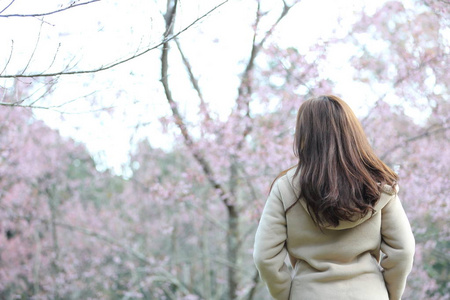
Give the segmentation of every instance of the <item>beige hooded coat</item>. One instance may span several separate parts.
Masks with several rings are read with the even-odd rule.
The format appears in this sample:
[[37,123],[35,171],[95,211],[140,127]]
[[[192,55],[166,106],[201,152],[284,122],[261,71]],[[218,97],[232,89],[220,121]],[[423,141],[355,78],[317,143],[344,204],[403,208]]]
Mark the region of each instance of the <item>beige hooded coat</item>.
[[[286,213],[286,209],[295,202],[300,189],[292,183],[295,170],[293,169],[276,181],[269,196],[262,214],[255,238],[254,253],[254,260],[262,279],[266,284],[273,298],[279,300],[399,300],[404,292],[407,277],[412,267],[415,243],[409,222],[395,190],[388,186],[384,187],[380,198],[375,207],[376,212],[352,222],[342,222],[336,227],[327,227],[320,230],[313,221],[306,208],[306,203],[301,200]],[[294,270],[290,270],[285,262],[288,255]]]

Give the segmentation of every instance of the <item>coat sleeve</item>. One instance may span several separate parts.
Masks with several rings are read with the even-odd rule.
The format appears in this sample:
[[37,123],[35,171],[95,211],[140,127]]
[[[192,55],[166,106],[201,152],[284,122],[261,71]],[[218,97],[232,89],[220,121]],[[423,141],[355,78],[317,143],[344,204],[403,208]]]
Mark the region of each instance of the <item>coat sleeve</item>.
[[382,234],[381,250],[385,255],[381,261],[381,265],[384,270],[383,274],[385,282],[389,295],[389,300],[400,300],[406,285],[406,280],[412,268],[415,249],[415,240],[408,219],[397,195],[382,209],[382,213],[381,236]]
[[288,300],[289,298],[291,283],[291,274],[285,262],[287,251],[285,244],[287,237],[287,233],[285,212],[281,197],[278,183],[276,182],[273,187],[265,205],[258,228],[256,233],[253,257],[261,278],[267,286],[270,293],[274,299],[281,300]]

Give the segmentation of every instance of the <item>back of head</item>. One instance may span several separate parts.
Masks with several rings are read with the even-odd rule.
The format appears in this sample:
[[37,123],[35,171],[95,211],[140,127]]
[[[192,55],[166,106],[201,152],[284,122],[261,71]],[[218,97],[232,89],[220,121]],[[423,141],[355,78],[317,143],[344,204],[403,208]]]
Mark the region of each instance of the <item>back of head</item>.
[[314,218],[318,225],[328,225],[337,226],[340,220],[350,221],[357,215],[364,216],[368,213],[373,211],[373,207],[380,196],[381,187],[385,184],[394,186],[399,177],[375,155],[368,141],[360,123],[349,106],[342,100],[335,96],[321,96],[306,101],[299,107],[294,142],[294,152],[299,160],[295,178],[300,181],[300,197],[305,199],[309,212]]

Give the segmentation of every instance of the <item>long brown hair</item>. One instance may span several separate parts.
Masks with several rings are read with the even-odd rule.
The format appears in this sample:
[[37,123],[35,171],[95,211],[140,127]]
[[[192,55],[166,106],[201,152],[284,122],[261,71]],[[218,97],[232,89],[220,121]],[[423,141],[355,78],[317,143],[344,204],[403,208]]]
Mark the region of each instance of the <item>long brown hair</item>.
[[337,226],[340,220],[350,221],[354,219],[355,215],[363,217],[370,212],[374,213],[374,205],[380,197],[382,186],[386,184],[394,187],[398,179],[398,175],[394,172],[375,155],[368,141],[360,123],[349,106],[342,100],[335,96],[322,96],[304,101],[298,111],[294,142],[294,152],[298,159],[294,180],[298,180],[300,188],[300,194],[296,204],[301,198],[305,199],[309,213],[319,226]]

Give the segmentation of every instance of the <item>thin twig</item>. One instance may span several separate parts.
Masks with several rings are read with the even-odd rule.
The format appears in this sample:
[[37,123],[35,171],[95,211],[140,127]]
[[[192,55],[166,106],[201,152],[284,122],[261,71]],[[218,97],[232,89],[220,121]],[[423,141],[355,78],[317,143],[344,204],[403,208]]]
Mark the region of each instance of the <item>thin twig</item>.
[[52,107],[44,106],[37,106],[23,105],[19,103],[0,102],[0,106],[5,106],[16,107],[34,109],[39,109],[48,110],[63,114],[70,115],[79,115],[93,113],[97,112],[110,110],[116,108],[116,106],[112,106],[104,107],[98,109],[94,109],[85,111],[75,112],[70,112],[56,109]]
[[56,58],[59,52],[61,46],[61,42],[60,44],[59,42],[58,47],[53,57],[53,59],[51,63],[47,69],[48,70],[44,71],[44,73],[50,69],[53,65],[56,60]]
[[10,54],[6,63],[2,71],[1,73],[0,71],[0,75],[3,74],[3,73],[6,69],[9,64],[13,53],[14,45],[14,40],[11,40],[11,49]]
[[205,117],[209,120],[210,119],[211,119],[207,111],[205,110],[206,104],[197,79],[193,73],[192,68],[187,58],[181,48],[181,46],[178,40],[179,39],[174,39],[180,54],[183,62],[189,75],[190,81],[198,96],[200,100],[200,105],[206,115]]
[[428,137],[441,132],[444,132],[450,129],[450,126],[444,127],[440,127],[436,129],[432,130],[430,130],[430,129],[435,126],[432,126],[422,133],[407,139],[404,141],[395,145],[383,153],[380,157],[381,160],[385,160],[388,155],[397,149],[405,147],[408,144],[417,140]]
[[[11,17],[39,17],[46,16],[62,12],[69,9],[84,5],[90,4],[95,2],[99,2],[101,0],[91,0],[91,1],[80,3],[76,3],[78,4],[73,3],[70,5],[64,8],[59,9],[54,11],[44,13],[30,14],[14,14],[4,15],[0,15],[0,17],[6,18]],[[0,13],[2,13],[4,11],[3,9]],[[15,0],[11,1],[14,2],[14,1]],[[11,2],[10,6],[12,4]],[[9,6],[8,4],[8,6],[7,9]]]
[[2,13],[10,7],[15,1],[16,0],[12,0],[4,9],[0,11],[0,15]]
[[173,35],[164,37],[163,41],[140,52],[124,59],[103,66],[103,65],[98,68],[89,70],[71,71],[65,71],[70,69],[68,65],[65,70],[59,72],[47,73],[17,74],[0,75],[0,78],[16,78],[20,77],[24,78],[39,77],[47,77],[68,75],[87,74],[95,73],[103,71],[110,69],[139,57],[147,53],[164,45],[171,40],[177,37],[196,24],[230,0],[225,0],[195,20],[184,28]]
[[38,46],[40,40],[42,29],[43,23],[42,21],[39,30],[37,39],[32,53],[30,56],[26,65],[22,72],[23,75],[26,70],[27,70],[34,56]]

